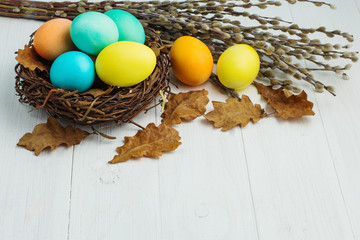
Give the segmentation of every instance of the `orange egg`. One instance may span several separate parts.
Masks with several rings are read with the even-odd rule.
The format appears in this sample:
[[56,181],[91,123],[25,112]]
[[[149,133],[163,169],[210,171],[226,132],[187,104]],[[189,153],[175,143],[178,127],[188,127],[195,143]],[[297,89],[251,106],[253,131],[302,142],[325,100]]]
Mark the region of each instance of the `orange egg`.
[[186,84],[194,86],[199,85],[203,83],[208,80],[212,72],[213,66],[213,58],[211,53],[209,49],[203,42],[198,39],[194,37],[188,36],[184,36],[179,38],[174,42],[170,52],[170,58],[173,71],[176,77],[182,82]]
[[70,28],[72,21],[67,19],[56,18],[58,19],[53,19],[43,24],[36,32],[34,36],[34,47],[37,53],[42,57],[48,60],[53,61],[61,54],[69,51],[76,50],[76,48],[71,39],[70,34]]

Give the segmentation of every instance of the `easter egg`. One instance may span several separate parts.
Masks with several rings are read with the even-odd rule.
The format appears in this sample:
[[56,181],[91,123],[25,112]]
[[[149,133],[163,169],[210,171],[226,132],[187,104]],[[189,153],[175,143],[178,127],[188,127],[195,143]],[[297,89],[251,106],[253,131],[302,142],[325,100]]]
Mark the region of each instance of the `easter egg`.
[[260,60],[258,55],[256,51],[251,46],[244,44],[238,44],[228,48],[223,52],[218,60],[217,65],[217,74],[220,82],[225,86],[232,89],[239,90],[243,89],[250,85],[256,78],[260,68]]
[[105,15],[109,16],[115,23],[117,26],[119,32],[119,36],[118,41],[132,41],[137,42],[143,44],[145,43],[145,34],[143,26],[137,18],[131,14],[125,11],[117,9],[113,9],[106,12],[105,11]]
[[153,71],[156,65],[156,56],[153,50],[143,44],[127,41],[121,41],[112,44],[103,49],[97,57],[95,65],[96,71],[100,79],[107,84],[112,86],[127,87],[137,84],[146,79]]
[[118,41],[119,32],[116,25],[112,19],[104,14],[97,12],[87,12],[82,14],[81,14],[74,19],[70,30],[71,38],[75,45],[82,51],[91,55],[97,55],[102,49],[111,44]]
[[80,92],[86,91],[91,88],[95,78],[95,69],[93,61],[89,56],[82,52],[76,51],[71,51],[63,54],[58,57],[53,63],[50,70],[50,80],[52,84],[56,87],[61,88],[68,90],[77,90]]
[[189,85],[200,85],[206,81],[207,81],[211,74],[213,69],[213,58],[211,53],[209,49],[203,42],[198,39],[194,37],[188,36],[184,36],[175,40],[172,47],[170,51],[170,59],[173,71],[175,76],[182,82]]
[[37,53],[43,58],[50,61],[54,61],[59,55],[68,51],[77,50],[71,39],[70,34],[70,27],[73,21],[66,19],[57,18],[52,20],[48,21],[39,27],[34,36],[34,40],[33,45]]

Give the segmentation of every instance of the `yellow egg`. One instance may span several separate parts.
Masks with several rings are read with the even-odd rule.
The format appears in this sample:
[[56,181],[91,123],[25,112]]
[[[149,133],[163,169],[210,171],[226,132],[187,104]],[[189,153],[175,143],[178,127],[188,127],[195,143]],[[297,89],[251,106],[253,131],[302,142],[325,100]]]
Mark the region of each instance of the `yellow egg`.
[[112,44],[104,48],[99,54],[95,62],[96,71],[100,79],[107,84],[112,86],[127,87],[135,85],[141,82],[151,75],[156,65],[156,56],[153,50],[143,44],[135,42],[121,41]]
[[228,88],[232,89],[239,90],[243,89],[250,85],[256,78],[260,68],[260,61],[259,57],[257,53],[251,46],[244,44],[239,44],[231,47],[225,50],[222,54],[218,60],[217,65],[217,74],[219,79],[222,84]]

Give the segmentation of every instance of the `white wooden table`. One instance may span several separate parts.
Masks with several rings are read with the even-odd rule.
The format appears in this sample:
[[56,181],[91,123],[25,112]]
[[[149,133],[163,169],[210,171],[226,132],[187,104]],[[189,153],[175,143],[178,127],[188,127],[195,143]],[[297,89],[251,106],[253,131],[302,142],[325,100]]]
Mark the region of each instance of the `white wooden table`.
[[[215,239],[234,240],[288,240],[292,239],[321,240],[345,240],[360,239],[360,111],[359,107],[360,79],[360,65],[356,63],[349,73],[351,80],[345,81],[334,75],[321,73],[316,76],[321,80],[336,87],[337,98],[326,93],[320,94],[306,88],[310,100],[314,102],[315,117],[305,117],[299,120],[285,121],[270,117],[242,129],[238,128],[225,132],[216,129],[203,118],[199,118],[192,122],[175,126],[182,138],[182,144],[176,151],[165,154],[158,160],[144,158],[115,165],[106,164],[114,157],[116,147],[122,145],[124,136],[133,136],[139,129],[133,125],[125,125],[104,129],[105,133],[118,137],[113,141],[97,136],[91,136],[79,145],[71,148],[60,147],[55,151],[44,151],[38,158],[32,153],[15,145],[24,133],[32,131],[35,125],[46,121],[47,115],[42,110],[29,112],[30,107],[19,103],[14,88],[15,51],[28,41],[28,36],[42,23],[37,21],[5,18],[0,19],[0,240],[7,240],[126,240],[211,240]],[[337,6],[337,10],[331,10],[327,7],[316,8],[309,4],[284,5],[279,8],[266,9],[268,15],[279,16],[303,26],[317,26],[324,25],[329,29],[340,29],[354,34],[355,40],[353,50],[359,51],[360,35],[360,0],[328,0]],[[180,87],[179,91],[207,88],[210,99],[223,101],[226,97],[215,87],[208,83],[198,88]],[[151,122],[160,123],[159,108],[135,119],[144,126]],[[253,102],[266,104],[251,86],[242,93],[249,95]],[[213,108],[209,102],[208,111]]]

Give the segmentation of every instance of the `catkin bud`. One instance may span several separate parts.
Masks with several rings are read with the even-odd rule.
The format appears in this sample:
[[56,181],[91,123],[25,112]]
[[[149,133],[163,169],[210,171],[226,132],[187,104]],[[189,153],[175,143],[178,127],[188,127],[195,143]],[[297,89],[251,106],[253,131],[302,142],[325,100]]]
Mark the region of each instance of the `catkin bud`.
[[284,49],[280,48],[276,50],[276,53],[281,56],[285,55],[285,53]]
[[[86,12],[86,9],[83,7],[78,7],[77,10],[79,13],[82,13]],[[56,14],[55,13],[55,15],[56,15]]]
[[301,89],[296,87],[293,87],[292,91],[297,94],[301,92]]
[[346,64],[344,68],[346,70],[350,70],[352,66],[351,64]]
[[175,23],[173,26],[175,29],[180,30],[182,29],[182,27],[179,23]]
[[270,82],[272,86],[276,85],[280,85],[280,81],[276,79],[271,79]]
[[283,87],[287,90],[292,91],[293,89],[294,88],[290,85],[286,85]]
[[299,80],[303,79],[302,78],[299,73],[296,73],[292,76],[296,79]]
[[238,43],[242,42],[244,38],[244,36],[240,33],[236,33],[235,36],[235,42]]
[[108,11],[113,9],[113,7],[109,5],[106,5],[104,8],[105,11]]
[[268,78],[274,78],[275,76],[273,72],[269,70],[268,70],[264,72],[263,71],[263,75]]
[[335,88],[332,86],[327,86],[326,88],[327,92],[328,90],[329,92],[334,94],[335,92]]
[[210,29],[208,25],[204,23],[202,25],[201,23],[201,28],[206,31],[208,31]]
[[59,10],[54,13],[56,14],[54,15],[59,16],[63,13],[65,12],[63,11],[59,11]]
[[345,73],[344,74],[343,72],[342,77],[344,80],[349,80],[350,79],[348,75]]
[[286,85],[291,85],[294,83],[290,80],[285,80],[282,82]]

